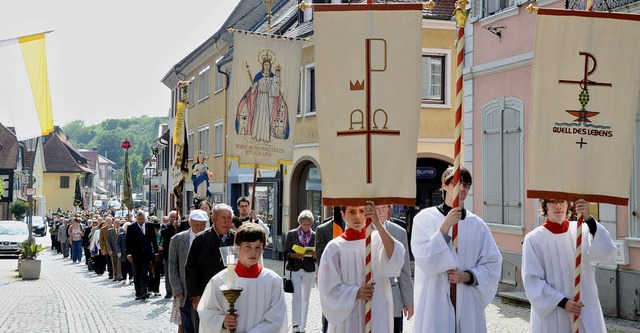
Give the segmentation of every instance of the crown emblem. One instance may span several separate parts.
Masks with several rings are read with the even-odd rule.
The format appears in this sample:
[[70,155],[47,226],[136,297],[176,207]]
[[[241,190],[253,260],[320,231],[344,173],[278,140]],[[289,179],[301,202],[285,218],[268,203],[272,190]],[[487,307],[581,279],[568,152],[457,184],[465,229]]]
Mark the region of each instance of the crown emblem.
[[356,80],[355,85],[351,80],[350,83],[350,90],[364,90],[364,80],[360,81]]
[[258,53],[258,62],[261,64],[265,62],[267,62],[271,63],[275,62],[275,55],[272,51],[268,50],[263,50]]

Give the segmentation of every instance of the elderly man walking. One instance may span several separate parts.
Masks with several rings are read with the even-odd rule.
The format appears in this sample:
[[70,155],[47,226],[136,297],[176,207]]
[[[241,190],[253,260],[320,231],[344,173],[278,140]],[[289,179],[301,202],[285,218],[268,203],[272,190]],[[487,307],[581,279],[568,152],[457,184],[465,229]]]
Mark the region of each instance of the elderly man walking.
[[185,268],[190,247],[197,234],[205,230],[207,221],[209,221],[209,217],[207,213],[201,210],[194,210],[189,215],[189,220],[190,229],[176,234],[171,239],[168,250],[168,254],[167,277],[170,282],[174,297],[178,300],[180,308],[180,315],[182,330],[183,333],[191,333],[195,332],[193,323],[191,318],[192,304],[191,297],[187,287]]
[[67,232],[69,219],[65,218],[62,221],[62,225],[59,226],[57,232],[57,238],[60,243],[63,258],[68,258],[69,256],[69,245]]

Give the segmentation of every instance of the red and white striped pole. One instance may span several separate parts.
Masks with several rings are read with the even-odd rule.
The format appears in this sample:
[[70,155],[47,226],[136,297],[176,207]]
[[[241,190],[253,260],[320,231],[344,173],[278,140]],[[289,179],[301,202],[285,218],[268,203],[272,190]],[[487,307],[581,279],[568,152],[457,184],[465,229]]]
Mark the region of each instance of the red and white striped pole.
[[[365,228],[366,228],[366,253],[365,262],[365,284],[368,284],[372,282],[371,263],[371,234],[372,232],[371,219],[367,219]],[[371,300],[367,300],[365,303],[365,333],[371,333]]]
[[[580,294],[581,266],[581,254],[582,232],[583,216],[579,215],[577,223],[576,240],[575,265],[575,272],[574,295],[574,301],[579,303],[580,299]],[[579,315],[573,315],[573,333],[579,333]]]
[[[463,109],[463,77],[464,55],[464,32],[466,21],[471,10],[467,9],[468,0],[458,0],[456,3],[456,8],[454,12],[457,24],[456,55],[456,101],[455,124],[454,164],[453,191],[454,200],[453,201],[453,208],[460,207],[459,190],[460,185],[461,149],[462,121]],[[452,241],[454,249],[458,251],[458,224],[453,226],[452,235]],[[456,300],[457,292],[455,283],[450,285],[450,297],[455,312],[456,306]]]

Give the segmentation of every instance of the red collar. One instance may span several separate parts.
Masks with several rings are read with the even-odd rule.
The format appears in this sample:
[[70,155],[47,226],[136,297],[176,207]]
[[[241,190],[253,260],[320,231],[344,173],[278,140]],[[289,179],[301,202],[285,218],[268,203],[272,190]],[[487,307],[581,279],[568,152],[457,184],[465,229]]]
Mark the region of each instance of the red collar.
[[237,277],[246,278],[257,278],[260,274],[262,270],[263,267],[258,263],[257,263],[252,266],[248,268],[247,268],[241,264],[239,264],[235,266],[235,273],[239,276]]
[[359,231],[352,229],[347,228],[341,236],[343,238],[348,241],[351,241],[365,239],[366,235],[366,227],[363,227],[363,229]]
[[546,220],[543,226],[547,229],[554,234],[559,234],[567,232],[569,227],[569,221],[567,220],[563,221],[563,223],[561,224],[556,223]]

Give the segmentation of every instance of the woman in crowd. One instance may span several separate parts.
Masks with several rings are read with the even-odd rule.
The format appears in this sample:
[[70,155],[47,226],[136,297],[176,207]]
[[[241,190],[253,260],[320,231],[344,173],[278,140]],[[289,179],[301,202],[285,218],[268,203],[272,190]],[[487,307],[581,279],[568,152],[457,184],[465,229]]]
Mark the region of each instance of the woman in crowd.
[[81,246],[84,230],[82,226],[79,222],[79,218],[73,218],[71,227],[67,230],[70,238],[72,242],[71,251],[71,257],[74,264],[81,262],[82,256],[82,251]]
[[294,289],[292,301],[292,322],[293,332],[305,332],[307,314],[308,312],[309,298],[315,277],[315,263],[316,259],[315,248],[315,233],[311,228],[313,221],[313,215],[310,210],[305,210],[300,213],[298,220],[299,226],[289,231],[286,237],[284,251],[284,255],[287,260],[286,267],[290,274]]

